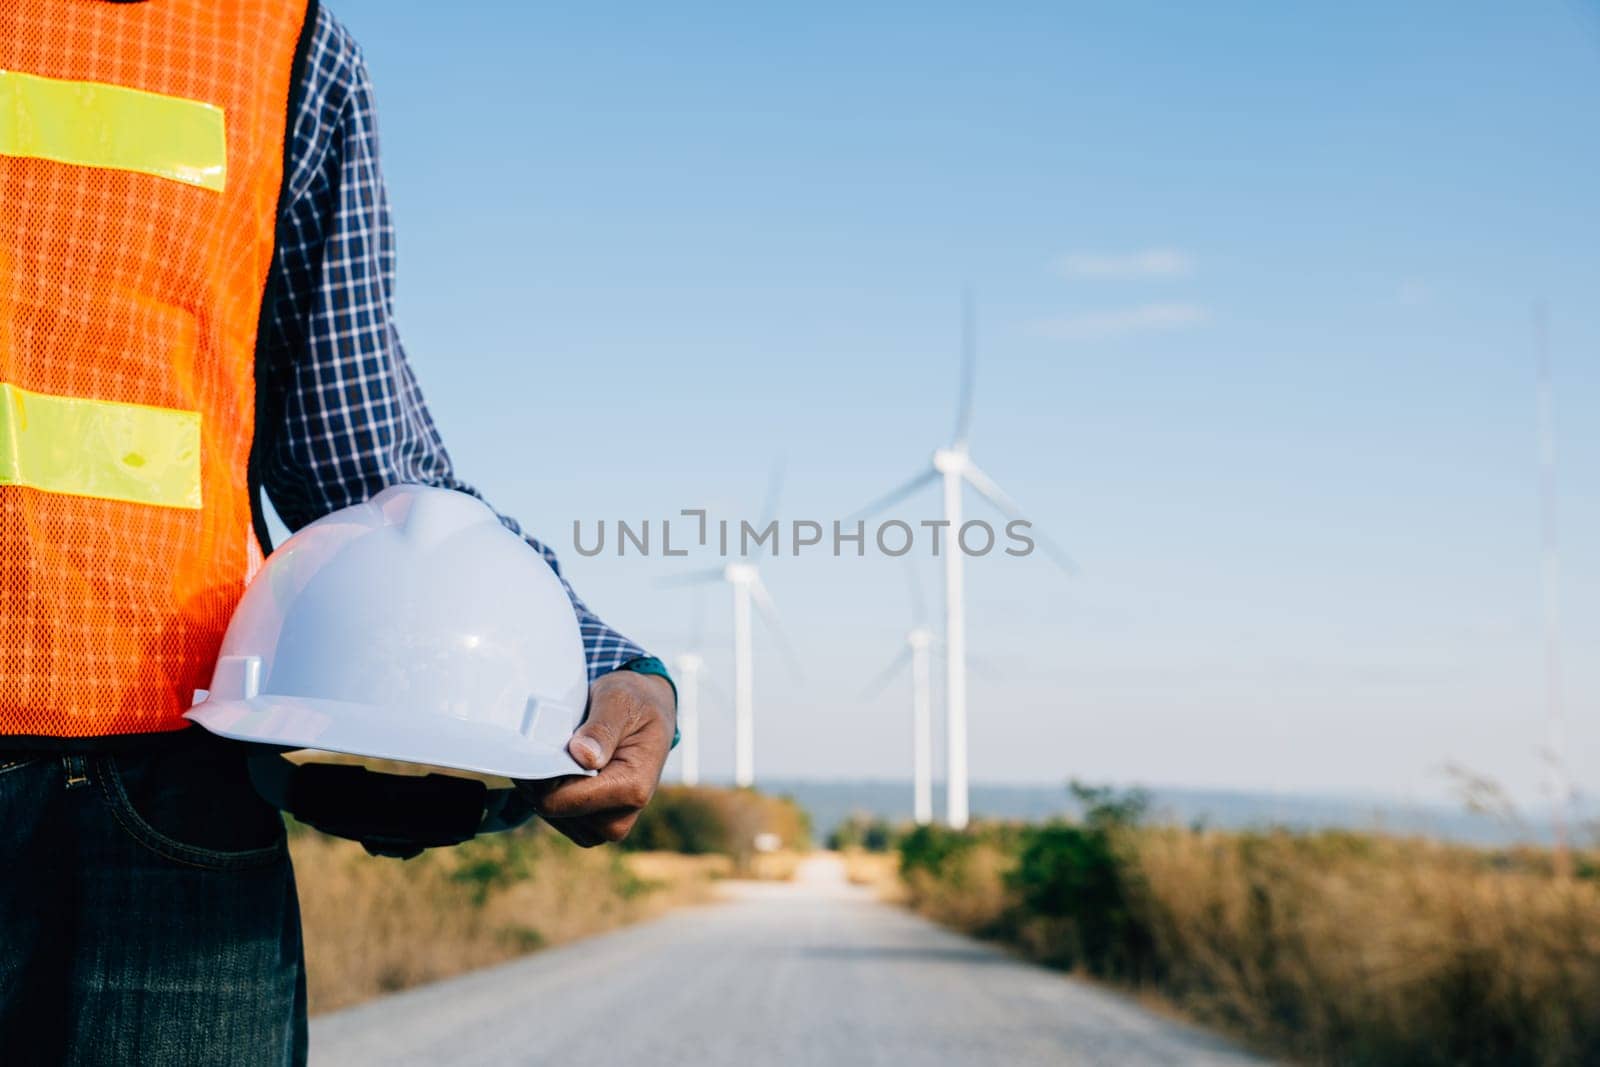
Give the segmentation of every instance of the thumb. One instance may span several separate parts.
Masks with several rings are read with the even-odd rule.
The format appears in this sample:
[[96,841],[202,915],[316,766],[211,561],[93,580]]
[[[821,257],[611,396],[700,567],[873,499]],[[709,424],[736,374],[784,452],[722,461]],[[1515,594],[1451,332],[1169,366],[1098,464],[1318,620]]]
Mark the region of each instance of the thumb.
[[591,707],[590,715],[569,740],[568,751],[579,764],[589,770],[599,770],[609,763],[624,732],[622,726],[625,715],[618,706],[619,701],[596,700]]

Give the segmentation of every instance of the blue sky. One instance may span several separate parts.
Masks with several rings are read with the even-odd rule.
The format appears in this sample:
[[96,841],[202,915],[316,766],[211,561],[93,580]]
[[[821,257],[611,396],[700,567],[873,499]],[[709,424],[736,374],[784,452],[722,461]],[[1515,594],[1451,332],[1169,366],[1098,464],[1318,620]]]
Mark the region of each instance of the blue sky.
[[[840,518],[915,471],[950,432],[956,400],[959,290],[976,288],[981,344],[973,454],[1083,566],[1071,581],[1040,560],[987,559],[969,566],[971,645],[990,673],[973,681],[973,777],[993,781],[1109,780],[1437,796],[1452,760],[1536,798],[1542,706],[1531,302],[1548,301],[1557,384],[1569,759],[1580,785],[1600,789],[1600,562],[1598,289],[1600,14],[1580,4],[1109,5],[585,5],[403,5],[347,0],[333,7],[362,40],[378,89],[386,166],[400,234],[399,318],[414,363],[462,474],[562,550],[571,578],[605,616],[667,656],[688,641],[696,596],[657,580],[710,560],[580,559],[571,548],[572,520],[662,518],[688,506],[754,519],[774,460],[786,456],[785,518]],[[859,698],[912,619],[903,565],[881,560],[772,560],[763,571],[806,669],[797,683],[758,632],[758,772],[770,777],[908,774],[906,689]],[[703,641],[715,684],[730,690],[726,595],[708,597]],[[714,777],[731,768],[728,707],[711,697],[703,762]],[[910,519],[937,516],[932,492],[901,510]],[[921,581],[936,604],[939,573],[925,560]]]

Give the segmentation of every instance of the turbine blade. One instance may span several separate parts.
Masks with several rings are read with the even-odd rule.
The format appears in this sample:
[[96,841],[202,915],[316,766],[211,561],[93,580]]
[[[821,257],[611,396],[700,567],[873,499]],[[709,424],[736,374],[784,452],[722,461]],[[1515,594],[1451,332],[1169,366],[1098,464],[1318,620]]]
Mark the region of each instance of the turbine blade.
[[963,290],[962,301],[961,378],[954,440],[958,448],[964,446],[969,439],[975,388],[976,354],[976,331],[973,293],[969,286]]
[[798,682],[803,680],[803,671],[793,647],[778,617],[775,604],[763,582],[756,576],[751,583],[750,588],[753,602],[755,607],[779,648],[794,680]]
[[[963,476],[974,488],[1003,514],[1012,519],[1026,519],[1017,503],[976,465],[969,462],[963,471]],[[1066,551],[1030,523],[1030,535],[1038,547],[1069,575],[1078,574],[1078,567]]]
[[973,487],[999,510],[1012,518],[1023,518],[1019,504],[1002,489],[977,466],[969,461],[963,471],[963,475]]
[[906,664],[910,662],[911,654],[910,649],[904,649],[862,689],[859,699],[864,701],[876,698],[888,685]]
[[765,529],[777,516],[777,510],[786,475],[786,460],[781,457],[775,461],[769,476],[766,496],[761,514],[761,529]]
[[776,606],[768,590],[757,574],[751,578],[750,587],[753,602],[758,611],[775,619],[776,615]]
[[[993,661],[987,658],[976,655],[969,649],[967,653],[967,663],[970,674],[988,681],[999,680],[1004,674]],[[942,638],[935,638],[931,646],[932,651],[938,657],[942,659],[947,658],[947,646]]]
[[889,493],[884,495],[865,507],[848,516],[846,521],[866,518],[883,511],[893,506],[939,478],[939,472],[930,467]]
[[656,579],[656,585],[665,587],[693,585],[723,580],[725,576],[724,567],[714,567]]

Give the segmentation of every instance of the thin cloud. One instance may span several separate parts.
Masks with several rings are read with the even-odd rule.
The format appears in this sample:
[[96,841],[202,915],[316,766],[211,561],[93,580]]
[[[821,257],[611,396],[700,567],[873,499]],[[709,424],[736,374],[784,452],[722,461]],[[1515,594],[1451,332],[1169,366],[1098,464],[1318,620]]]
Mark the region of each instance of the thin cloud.
[[1132,280],[1158,278],[1187,277],[1193,273],[1194,267],[1192,256],[1180,250],[1171,248],[1155,248],[1126,254],[1111,254],[1073,253],[1061,257],[1056,265],[1067,278],[1105,280]]
[[1032,333],[1047,339],[1061,341],[1079,341],[1102,340],[1142,333],[1169,331],[1196,326],[1208,320],[1210,312],[1202,305],[1191,303],[1153,303],[1129,308],[1086,312],[1040,320],[1033,325]]

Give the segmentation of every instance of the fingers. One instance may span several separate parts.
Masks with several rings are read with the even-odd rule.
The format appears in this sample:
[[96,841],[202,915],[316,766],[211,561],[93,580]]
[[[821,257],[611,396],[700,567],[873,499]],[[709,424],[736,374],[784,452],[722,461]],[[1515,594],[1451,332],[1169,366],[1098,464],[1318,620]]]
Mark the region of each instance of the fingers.
[[549,819],[565,819],[595,815],[618,809],[639,810],[647,804],[654,792],[655,781],[644,774],[641,768],[628,759],[617,759],[593,778],[572,777],[558,780],[537,801],[539,813]]
[[547,820],[548,824],[581,848],[592,848],[605,843],[605,839],[593,831],[582,821],[558,820]]
[[569,742],[568,750],[581,765],[599,772],[594,777],[568,777],[546,782],[519,783],[545,820],[582,848],[624,839],[653,795],[671,745],[675,713],[670,686],[663,679],[620,670],[597,680],[591,687],[588,718]]
[[575,819],[547,819],[548,824],[581,847],[588,848],[609,842],[614,843],[623,840],[632,829],[641,814],[638,809],[621,809]]
[[641,811],[636,809],[609,814],[609,816],[600,816],[598,823],[592,823],[592,829],[603,839],[610,842],[620,842],[629,834],[641,815]]

